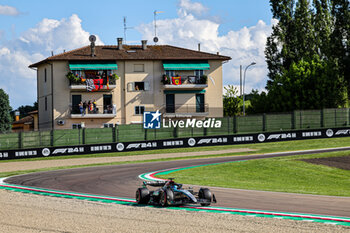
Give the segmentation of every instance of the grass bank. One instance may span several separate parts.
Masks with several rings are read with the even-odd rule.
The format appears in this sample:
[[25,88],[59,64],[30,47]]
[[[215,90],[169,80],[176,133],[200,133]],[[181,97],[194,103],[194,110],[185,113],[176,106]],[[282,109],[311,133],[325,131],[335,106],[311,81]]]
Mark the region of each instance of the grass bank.
[[[272,191],[322,195],[341,196],[346,196],[350,197],[350,170],[344,170],[327,166],[311,164],[300,160],[301,159],[346,156],[350,155],[349,151],[336,152],[308,155],[303,155],[263,159],[229,163],[194,168],[175,172],[170,174],[171,177],[175,177],[177,182],[189,184],[243,189]],[[168,178],[170,175],[162,175],[161,178]]]

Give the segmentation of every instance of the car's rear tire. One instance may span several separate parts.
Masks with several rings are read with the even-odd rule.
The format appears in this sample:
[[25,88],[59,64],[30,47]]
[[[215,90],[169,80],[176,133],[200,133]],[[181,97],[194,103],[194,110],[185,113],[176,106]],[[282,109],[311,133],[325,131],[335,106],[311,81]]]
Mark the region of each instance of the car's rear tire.
[[162,207],[170,206],[172,203],[174,199],[174,194],[172,190],[168,189],[167,189],[161,193],[160,197],[159,202]]
[[212,200],[212,196],[211,191],[207,188],[200,188],[199,192],[198,194],[200,199],[204,199],[208,201],[210,203],[201,203],[201,206],[208,206],[210,205]]
[[148,204],[149,200],[150,200],[150,196],[149,191],[147,188],[138,188],[136,192],[136,200],[138,204]]

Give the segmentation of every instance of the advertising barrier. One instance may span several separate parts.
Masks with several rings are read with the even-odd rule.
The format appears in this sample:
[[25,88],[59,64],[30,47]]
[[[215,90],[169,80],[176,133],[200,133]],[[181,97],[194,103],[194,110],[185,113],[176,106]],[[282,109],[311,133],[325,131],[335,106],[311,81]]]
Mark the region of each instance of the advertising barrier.
[[343,137],[350,136],[350,127],[345,127],[343,128],[335,128],[321,129],[275,132],[254,133],[250,134],[225,135],[217,136],[193,137],[158,140],[123,142],[83,145],[39,148],[8,150],[0,150],[0,160],[5,160],[26,158],[49,157],[56,156],[73,155],[90,154],[101,153],[120,152],[135,151],[159,149],[193,147],[206,146],[229,145],[272,142],[295,140],[324,138]]

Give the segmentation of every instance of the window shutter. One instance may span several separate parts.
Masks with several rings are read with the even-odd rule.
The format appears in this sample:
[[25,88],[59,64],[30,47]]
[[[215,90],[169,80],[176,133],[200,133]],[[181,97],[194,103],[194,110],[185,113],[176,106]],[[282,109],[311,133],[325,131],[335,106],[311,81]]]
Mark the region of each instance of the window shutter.
[[128,92],[130,92],[134,91],[134,84],[135,83],[131,82],[127,84],[127,88]]
[[144,82],[144,89],[145,91],[149,91],[150,89],[150,83],[148,82]]

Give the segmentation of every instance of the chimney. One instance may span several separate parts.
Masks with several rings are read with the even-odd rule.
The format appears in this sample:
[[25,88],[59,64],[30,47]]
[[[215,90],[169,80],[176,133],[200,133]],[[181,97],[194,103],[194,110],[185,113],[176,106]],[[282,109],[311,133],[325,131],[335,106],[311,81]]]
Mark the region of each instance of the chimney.
[[217,52],[217,55],[219,55],[219,52]]
[[19,111],[15,111],[15,121],[19,121],[20,117],[20,112]]
[[141,40],[142,45],[142,49],[145,50],[147,49],[147,40]]
[[122,41],[123,43],[123,38],[117,38],[118,44],[118,48],[119,50],[123,50],[123,46]]
[[200,43],[198,43],[198,51],[200,51]]

